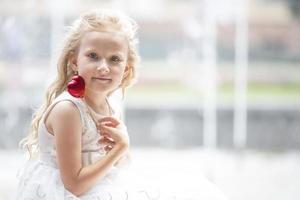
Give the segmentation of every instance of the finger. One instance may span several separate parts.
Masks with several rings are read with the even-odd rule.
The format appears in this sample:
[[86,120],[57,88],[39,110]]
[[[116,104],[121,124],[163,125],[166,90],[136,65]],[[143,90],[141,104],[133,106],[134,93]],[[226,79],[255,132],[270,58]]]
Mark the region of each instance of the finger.
[[108,127],[102,127],[100,130],[100,135],[103,137],[109,138],[111,141],[114,141],[113,136],[114,134],[115,136],[116,132],[114,128]]
[[111,122],[107,121],[99,123],[100,126],[104,126],[105,125],[106,126],[115,127],[115,124]]
[[104,128],[113,128],[110,130],[119,129],[127,130],[126,126],[122,123],[118,124],[120,125],[114,126],[112,126],[105,123],[107,122],[102,122],[101,124],[100,122],[99,129]]
[[102,140],[100,139],[106,138],[112,141],[114,141],[112,137],[111,138],[111,134],[107,132],[102,129],[103,130],[99,130],[99,135],[100,133],[101,137],[99,140]]
[[107,135],[108,133],[108,135],[115,132],[115,128],[107,126],[103,125],[105,126],[101,126],[100,129],[100,133],[102,130],[104,136],[105,133]]
[[120,123],[120,122],[117,118],[110,116],[105,116],[107,117],[103,117],[98,120],[98,121],[102,122],[103,121],[111,121],[116,123]]
[[103,121],[104,125],[111,127],[116,127],[116,125],[114,123],[110,122],[104,122]]
[[104,136],[104,138],[103,136],[104,140],[108,140],[112,142],[114,142],[114,140],[110,137]]
[[114,144],[116,143],[111,139],[106,137],[103,138],[99,139],[98,142],[101,143]]
[[112,127],[116,127],[114,123],[110,122],[99,122],[101,123],[97,123],[96,126],[98,130],[102,128],[100,127],[107,126]]
[[104,117],[98,120],[98,123],[104,122],[108,122],[108,121],[114,124],[114,126],[118,126],[116,125],[120,124],[120,121],[117,119],[113,117],[111,117],[107,116],[109,117]]
[[111,127],[109,126],[108,126],[104,123],[103,122],[101,123],[96,125],[97,129],[97,131],[101,133],[101,135],[104,131],[104,128],[107,127]]
[[108,152],[111,150],[112,150],[113,147],[111,146],[106,146],[105,145],[104,150]]
[[99,144],[106,145],[107,147],[107,145],[111,146],[115,145],[115,142],[109,141],[110,140],[102,141],[99,140],[98,142]]

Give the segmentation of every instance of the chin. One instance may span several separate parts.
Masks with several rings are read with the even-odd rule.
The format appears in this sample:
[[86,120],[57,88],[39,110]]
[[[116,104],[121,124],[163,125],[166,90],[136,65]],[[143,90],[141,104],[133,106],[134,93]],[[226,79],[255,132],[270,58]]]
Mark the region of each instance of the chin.
[[92,91],[96,93],[102,94],[103,93],[109,93],[113,91],[114,90],[116,90],[114,89],[118,87],[95,87],[97,88],[93,88]]

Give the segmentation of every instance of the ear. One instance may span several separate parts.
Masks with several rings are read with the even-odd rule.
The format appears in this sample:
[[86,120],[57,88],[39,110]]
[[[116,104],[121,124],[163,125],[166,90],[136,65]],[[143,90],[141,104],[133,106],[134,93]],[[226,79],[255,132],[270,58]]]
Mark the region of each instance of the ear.
[[126,65],[123,76],[123,80],[124,79],[129,75],[130,71],[130,67],[127,65]]
[[70,65],[70,66],[73,70],[74,71],[78,71],[77,60],[77,53],[74,51],[70,51],[68,58],[68,65]]

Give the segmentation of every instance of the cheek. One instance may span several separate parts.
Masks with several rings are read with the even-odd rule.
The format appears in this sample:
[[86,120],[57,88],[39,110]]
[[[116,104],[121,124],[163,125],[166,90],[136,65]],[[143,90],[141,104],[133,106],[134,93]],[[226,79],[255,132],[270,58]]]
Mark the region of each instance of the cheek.
[[93,73],[93,68],[90,64],[86,63],[78,63],[78,71],[79,75],[81,75],[87,83],[87,81],[90,81],[90,79]]
[[123,77],[124,71],[124,70],[121,66],[120,68],[112,69],[112,71],[111,71],[116,80],[121,81]]

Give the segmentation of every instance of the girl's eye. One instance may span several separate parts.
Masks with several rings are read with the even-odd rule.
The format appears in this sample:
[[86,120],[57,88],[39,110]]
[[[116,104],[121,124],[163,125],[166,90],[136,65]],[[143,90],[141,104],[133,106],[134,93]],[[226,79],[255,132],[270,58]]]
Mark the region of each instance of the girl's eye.
[[88,54],[88,58],[89,57],[93,59],[98,59],[98,57],[96,53],[92,52],[93,53]]
[[112,56],[111,60],[116,63],[118,63],[122,61],[118,56]]

